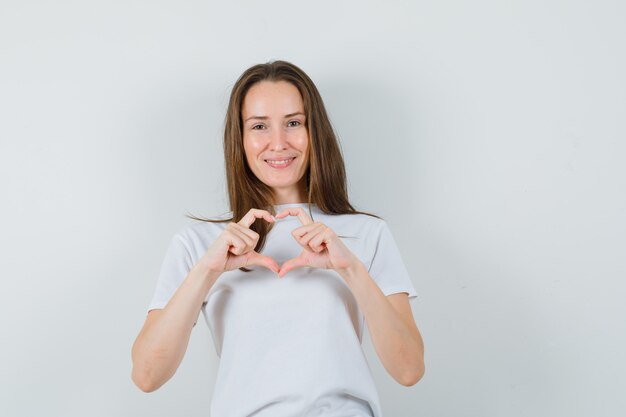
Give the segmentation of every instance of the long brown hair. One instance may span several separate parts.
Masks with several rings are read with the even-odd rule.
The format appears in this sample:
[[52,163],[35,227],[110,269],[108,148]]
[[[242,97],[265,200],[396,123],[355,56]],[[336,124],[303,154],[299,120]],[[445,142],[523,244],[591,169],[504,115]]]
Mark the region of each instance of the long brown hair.
[[[311,218],[311,203],[316,204],[321,211],[327,214],[363,214],[379,218],[376,214],[358,211],[349,202],[347,190],[347,182],[344,162],[339,143],[332,127],[319,92],[310,78],[297,65],[281,60],[274,60],[263,64],[257,64],[244,71],[232,88],[224,125],[224,153],[228,195],[232,217],[224,219],[209,219],[186,215],[191,219],[208,222],[225,222],[238,221],[252,208],[264,209],[275,216],[273,190],[254,175],[246,160],[243,143],[243,125],[241,111],[243,101],[249,89],[255,84],[262,81],[286,81],[295,86],[302,96],[309,140],[309,162],[303,178]],[[255,250],[259,253],[264,245],[266,237],[274,224],[263,221],[256,221],[249,227],[260,235]],[[239,270],[248,272],[251,270],[243,267]]]

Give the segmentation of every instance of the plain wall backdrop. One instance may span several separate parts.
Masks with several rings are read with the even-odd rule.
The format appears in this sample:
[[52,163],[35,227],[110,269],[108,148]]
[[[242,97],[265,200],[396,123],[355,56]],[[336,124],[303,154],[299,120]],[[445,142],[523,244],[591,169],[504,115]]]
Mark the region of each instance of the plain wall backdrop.
[[426,375],[415,387],[399,386],[384,370],[366,333],[363,344],[380,393],[385,417],[442,416],[624,416],[626,254],[626,87],[626,3],[619,1],[320,1],[316,2],[102,1],[0,1],[0,273],[0,323],[1,327],[0,416],[207,416],[218,362],[204,321],[194,328],[187,354],[175,376],[157,392],[144,394],[131,382],[131,346],[144,320],[167,244],[176,230],[191,222],[184,213],[209,216],[227,210],[222,147],[223,119],[231,86],[246,67],[273,59],[290,60],[308,73],[319,88],[340,139],[347,166],[351,199],[357,208],[378,213],[388,221],[419,295],[411,304],[425,343]]

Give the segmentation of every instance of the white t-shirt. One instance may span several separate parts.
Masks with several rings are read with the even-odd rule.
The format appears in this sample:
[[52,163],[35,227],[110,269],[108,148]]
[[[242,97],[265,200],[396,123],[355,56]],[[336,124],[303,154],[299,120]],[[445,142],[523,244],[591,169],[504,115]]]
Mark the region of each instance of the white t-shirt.
[[[211,405],[211,417],[313,417],[382,416],[378,394],[361,345],[364,326],[364,317],[351,291],[341,276],[334,270],[304,267],[290,271],[281,279],[273,272],[261,266],[250,266],[251,272],[236,270],[223,273],[210,290],[202,307],[203,316],[212,334],[216,352],[220,359]],[[363,263],[385,296],[405,291],[411,299],[418,296],[385,220],[361,214],[328,215],[312,204],[313,221],[321,222],[333,229],[343,242]],[[148,309],[163,308],[192,268],[228,224],[196,221],[175,234],[165,255],[155,293]],[[274,258],[280,266],[288,259],[298,256],[303,249],[290,233],[302,224],[296,216],[278,219],[268,235],[261,253]],[[278,214],[284,207],[303,207],[308,214],[308,203],[292,203],[275,206]]]

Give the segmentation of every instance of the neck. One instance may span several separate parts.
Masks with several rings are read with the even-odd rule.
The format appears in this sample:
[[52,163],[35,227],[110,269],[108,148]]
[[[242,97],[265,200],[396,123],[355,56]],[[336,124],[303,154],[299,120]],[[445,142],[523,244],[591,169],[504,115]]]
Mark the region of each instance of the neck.
[[306,193],[300,188],[295,187],[291,189],[274,189],[274,204],[277,205],[282,204],[307,203]]

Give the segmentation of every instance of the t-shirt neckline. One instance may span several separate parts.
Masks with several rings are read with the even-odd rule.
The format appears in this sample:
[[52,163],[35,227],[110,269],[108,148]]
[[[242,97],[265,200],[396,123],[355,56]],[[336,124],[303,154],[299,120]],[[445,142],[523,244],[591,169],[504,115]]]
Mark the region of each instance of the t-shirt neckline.
[[[296,207],[306,207],[310,204],[305,202],[306,203],[287,203],[274,205],[275,208],[279,208]],[[315,203],[311,203],[311,206],[314,207],[317,205]]]

